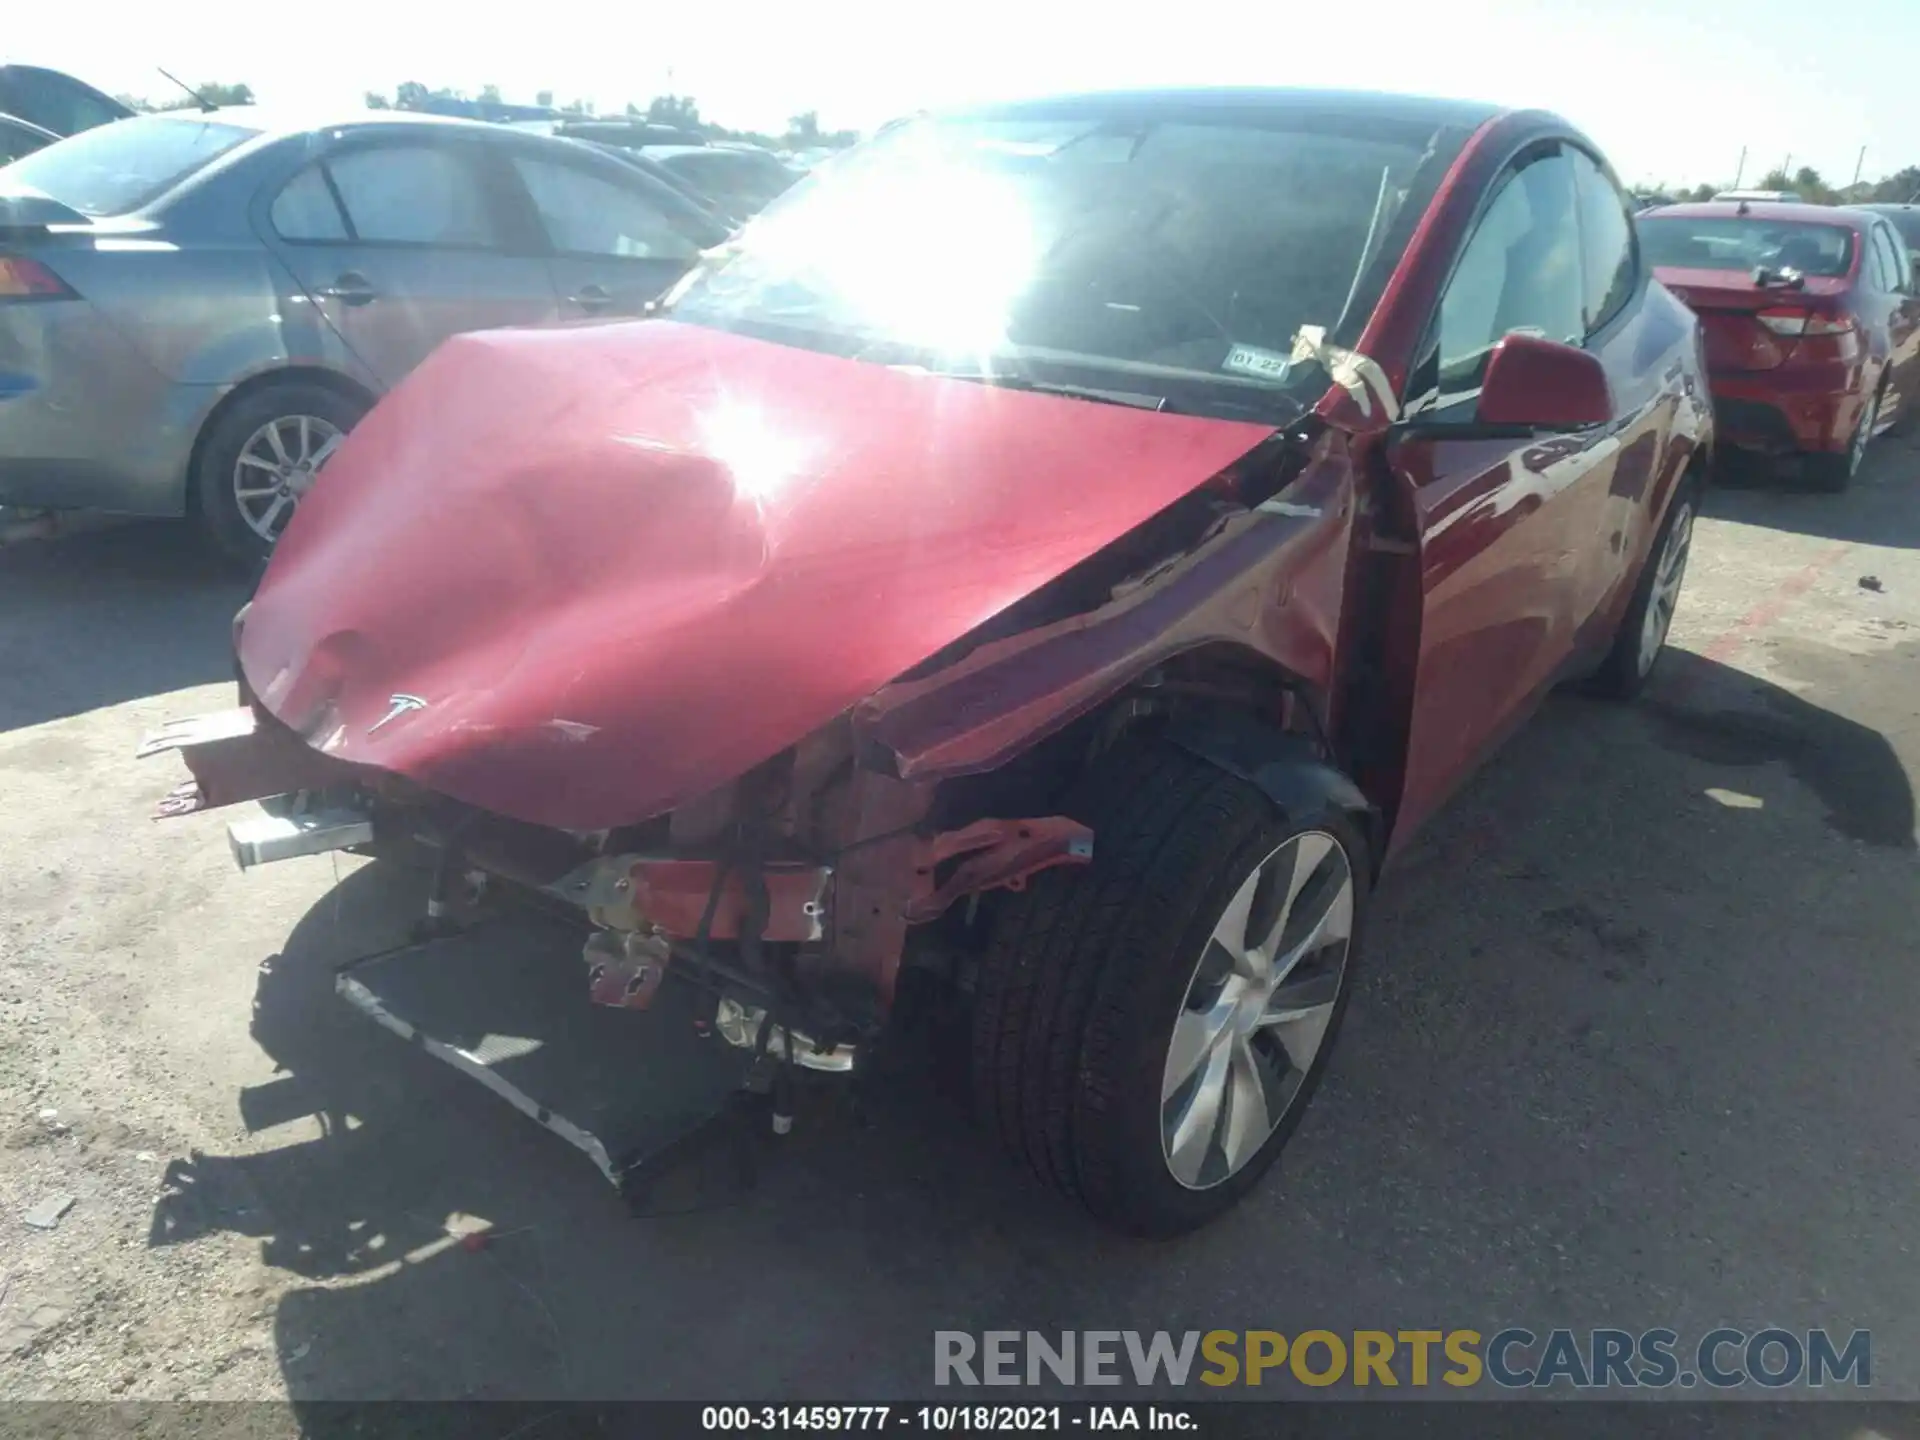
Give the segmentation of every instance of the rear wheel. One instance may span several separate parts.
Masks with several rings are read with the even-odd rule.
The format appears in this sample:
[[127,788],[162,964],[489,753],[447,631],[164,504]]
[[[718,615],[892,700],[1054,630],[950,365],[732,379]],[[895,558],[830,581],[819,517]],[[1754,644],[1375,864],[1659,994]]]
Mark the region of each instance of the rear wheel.
[[1108,1224],[1133,1233],[1163,1237],[1195,1229],[1229,1210],[1258,1182],[1293,1132],[1321,1076],[1345,1007],[1371,870],[1366,843],[1349,817],[1333,808],[1283,818],[1260,790],[1180,750],[1152,745],[1127,748],[1109,759],[1076,814],[1095,827],[1095,856],[1086,871],[1047,871],[1002,913],[976,989],[973,1068],[977,1104],[1014,1155]]
[[296,508],[340,443],[365,412],[362,403],[328,387],[307,380],[271,384],[243,397],[215,420],[202,445],[194,480],[198,519],[206,536],[221,553],[251,571],[261,569]]
[[1805,457],[1806,473],[1814,488],[1829,493],[1838,493],[1846,490],[1860,469],[1868,446],[1872,439],[1886,390],[1886,384],[1884,380],[1864,408],[1845,451],[1836,454],[1824,453],[1810,454]]
[[1587,686],[1591,692],[1610,698],[1631,699],[1643,689],[1664,649],[1684,583],[1694,525],[1698,486],[1688,481],[1672,501],[1608,655]]

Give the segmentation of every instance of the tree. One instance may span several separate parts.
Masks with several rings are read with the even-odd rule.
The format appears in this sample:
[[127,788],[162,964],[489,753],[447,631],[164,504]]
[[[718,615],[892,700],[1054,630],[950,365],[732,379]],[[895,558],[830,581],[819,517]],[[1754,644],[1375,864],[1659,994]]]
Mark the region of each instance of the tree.
[[546,108],[551,108],[554,103],[554,92],[550,89],[544,89],[537,92],[535,98],[536,105]]
[[652,122],[688,129],[701,129],[701,121],[697,102],[691,96],[673,95],[656,96],[651,100],[647,109],[647,116]]
[[821,136],[817,111],[811,110],[791,117],[788,123],[786,141],[792,149],[812,148],[820,144]]
[[479,101],[484,104],[497,104],[502,103],[502,97],[500,89],[497,85],[489,83],[483,86],[478,97]]
[[1870,201],[1874,203],[1920,203],[1920,165],[1910,165],[1871,186]]
[[392,102],[383,92],[369,91],[365,93],[365,104],[368,109],[377,110],[386,110],[394,108]]
[[409,80],[398,85],[395,95],[395,108],[406,110],[420,110],[432,97],[432,93],[421,83]]
[[562,113],[580,117],[591,117],[595,113],[593,101],[583,99],[576,99],[561,107]]
[[182,92],[177,99],[170,98],[152,108],[163,111],[175,111],[202,108],[203,104],[213,106],[243,106],[255,103],[255,97],[247,84],[229,84],[217,82],[206,82],[195,87],[195,94],[190,96]]
[[1834,189],[1827,184],[1817,170],[1809,166],[1804,166],[1795,172],[1793,183],[1786,188],[1793,190],[1809,203],[1828,204],[1837,203],[1839,198]]

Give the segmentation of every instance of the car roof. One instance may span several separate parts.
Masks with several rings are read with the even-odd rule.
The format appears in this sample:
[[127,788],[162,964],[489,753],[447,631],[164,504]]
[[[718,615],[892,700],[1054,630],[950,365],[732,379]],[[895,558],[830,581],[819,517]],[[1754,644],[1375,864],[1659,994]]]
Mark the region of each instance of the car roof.
[[1330,110],[1422,125],[1475,128],[1506,112],[1505,107],[1478,102],[1367,91],[1270,87],[1208,87],[1072,93],[976,106],[950,112],[988,118],[1012,118],[1118,114],[1134,115],[1214,113],[1225,115],[1279,115]]
[[207,111],[191,108],[155,112],[138,118],[193,121],[239,126],[267,134],[285,135],[310,131],[402,125],[494,133],[510,128],[494,122],[392,109],[383,110],[320,108],[305,109],[255,105],[217,107]]
[[1659,207],[1640,218],[1740,218],[1829,225],[1858,231],[1862,220],[1845,208],[1800,202],[1738,201],[1708,201],[1683,203]]
[[1920,203],[1880,202],[1871,202],[1852,205],[1843,208],[1868,212],[1886,216],[1920,214]]

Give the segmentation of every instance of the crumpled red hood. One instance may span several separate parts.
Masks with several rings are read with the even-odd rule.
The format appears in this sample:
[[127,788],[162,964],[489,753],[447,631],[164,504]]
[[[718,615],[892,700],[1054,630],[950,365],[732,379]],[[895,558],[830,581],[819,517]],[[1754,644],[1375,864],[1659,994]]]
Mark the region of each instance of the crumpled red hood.
[[289,527],[243,624],[239,661],[262,704],[329,754],[401,774],[459,800],[533,823],[590,831],[668,811],[768,758],[1206,481],[1269,433],[1259,425],[1198,419],[915,375],[669,321],[575,329],[481,332],[446,342],[351,433]]

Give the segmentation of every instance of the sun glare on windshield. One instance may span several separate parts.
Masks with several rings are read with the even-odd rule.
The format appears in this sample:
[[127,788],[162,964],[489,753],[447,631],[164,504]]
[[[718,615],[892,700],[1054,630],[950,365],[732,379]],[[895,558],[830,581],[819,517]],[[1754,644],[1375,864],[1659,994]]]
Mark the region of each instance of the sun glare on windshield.
[[1013,307],[1030,282],[1037,258],[1034,228],[1025,195],[1014,181],[966,164],[920,168],[894,164],[882,172],[852,166],[817,183],[840,191],[834,204],[801,205],[775,212],[755,231],[754,242],[773,265],[792,273],[830,274],[850,318],[863,328],[951,356],[983,356],[1005,344]]

